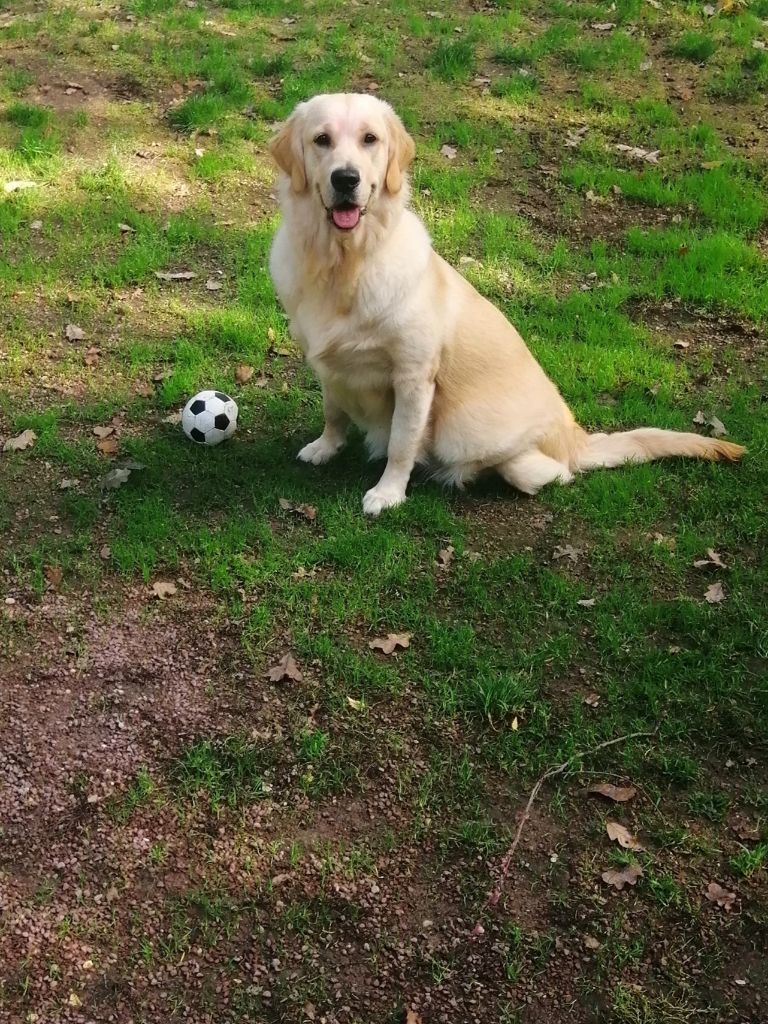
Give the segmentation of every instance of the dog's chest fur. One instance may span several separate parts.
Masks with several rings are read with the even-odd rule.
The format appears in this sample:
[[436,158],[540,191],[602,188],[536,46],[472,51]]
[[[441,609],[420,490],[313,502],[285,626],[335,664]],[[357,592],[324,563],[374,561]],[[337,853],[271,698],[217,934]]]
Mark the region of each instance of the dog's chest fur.
[[291,330],[304,352],[306,359],[322,381],[343,383],[347,390],[390,388],[394,353],[402,328],[402,318],[397,309],[398,282],[381,268],[370,267],[351,267],[347,273],[339,272],[302,281],[301,290],[290,288],[282,299],[291,319]]

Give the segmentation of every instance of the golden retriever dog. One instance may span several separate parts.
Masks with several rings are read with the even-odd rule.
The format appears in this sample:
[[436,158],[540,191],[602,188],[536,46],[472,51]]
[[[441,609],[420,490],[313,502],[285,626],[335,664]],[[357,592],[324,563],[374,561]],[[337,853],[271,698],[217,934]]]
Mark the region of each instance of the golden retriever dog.
[[415,153],[414,143],[390,105],[369,94],[320,95],[298,106],[270,143],[271,153],[280,170],[279,193],[282,220],[271,247],[270,270],[279,299],[289,316],[291,332],[322,385],[325,424],[321,436],[301,449],[297,458],[317,466],[327,462],[343,448],[351,421],[364,431],[372,457],[387,457],[384,473],[363,498],[364,512],[374,515],[403,502],[415,463],[430,464],[442,479],[460,485],[491,469],[519,490],[531,495],[550,482],[570,483],[579,471],[675,456],[736,460],[744,453],[740,445],[699,435],[651,428],[608,434],[589,434],[577,424],[564,400],[505,317],[434,251],[424,225],[408,206],[409,190],[407,172]]

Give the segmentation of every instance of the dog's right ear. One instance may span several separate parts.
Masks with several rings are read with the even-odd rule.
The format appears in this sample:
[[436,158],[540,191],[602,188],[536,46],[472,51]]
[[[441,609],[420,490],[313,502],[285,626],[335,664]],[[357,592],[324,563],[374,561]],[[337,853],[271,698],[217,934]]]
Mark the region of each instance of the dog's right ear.
[[302,118],[301,107],[297,108],[269,142],[269,151],[278,166],[291,180],[292,187],[295,192],[302,192],[306,188],[307,182],[304,164],[304,154],[300,131]]

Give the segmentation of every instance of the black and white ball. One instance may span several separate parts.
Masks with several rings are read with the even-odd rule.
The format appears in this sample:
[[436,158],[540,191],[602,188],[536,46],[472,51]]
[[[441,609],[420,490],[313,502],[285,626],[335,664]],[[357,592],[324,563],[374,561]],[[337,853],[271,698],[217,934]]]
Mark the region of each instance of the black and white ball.
[[182,427],[187,437],[199,444],[214,446],[231,437],[237,426],[238,407],[233,399],[221,391],[204,390],[192,397],[182,411]]

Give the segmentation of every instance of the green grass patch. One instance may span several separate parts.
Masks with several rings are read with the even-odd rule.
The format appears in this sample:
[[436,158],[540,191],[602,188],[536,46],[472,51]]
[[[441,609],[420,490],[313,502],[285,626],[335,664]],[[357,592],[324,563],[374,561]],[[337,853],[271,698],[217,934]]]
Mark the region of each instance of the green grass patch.
[[704,64],[713,56],[717,49],[717,44],[710,34],[690,30],[683,33],[670,47],[670,53],[674,56]]
[[234,808],[240,804],[263,798],[266,793],[264,778],[265,766],[269,764],[269,757],[264,750],[252,742],[236,736],[231,736],[220,740],[201,740],[193,744],[182,754],[171,768],[170,777],[173,788],[180,797],[192,799],[202,796],[207,799],[212,809],[216,811],[224,807]]

